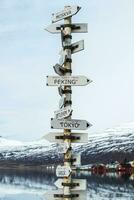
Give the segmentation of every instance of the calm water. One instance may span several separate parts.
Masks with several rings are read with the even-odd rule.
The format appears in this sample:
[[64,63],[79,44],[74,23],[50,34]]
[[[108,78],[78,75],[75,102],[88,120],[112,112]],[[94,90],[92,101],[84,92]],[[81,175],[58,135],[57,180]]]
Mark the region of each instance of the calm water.
[[[51,173],[47,172],[42,174],[38,172],[34,172],[30,173],[28,172],[24,172],[6,171],[2,171],[4,170],[0,171],[0,200],[31,200],[29,199],[36,200],[45,200],[44,194],[48,191],[50,191],[50,192],[55,189],[54,182],[55,182],[57,178]],[[134,200],[134,181],[133,176],[125,176],[127,175],[122,176],[111,174],[102,176],[92,175],[89,173],[84,172],[86,173],[81,173],[77,174],[78,179],[79,178],[86,178],[87,180],[88,185],[87,194],[87,199],[94,200],[128,200]]]

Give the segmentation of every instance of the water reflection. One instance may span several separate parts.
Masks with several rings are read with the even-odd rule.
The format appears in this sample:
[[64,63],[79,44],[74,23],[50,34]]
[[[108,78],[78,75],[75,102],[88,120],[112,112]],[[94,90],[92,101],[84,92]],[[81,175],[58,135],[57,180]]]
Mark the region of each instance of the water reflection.
[[[23,171],[13,171],[1,170],[0,173],[0,200],[16,200],[20,199],[27,200],[32,198],[32,200],[41,200],[46,199],[42,196],[46,191],[56,189],[54,185],[54,183],[57,179],[51,171],[47,171],[46,173]],[[118,174],[111,173],[103,175],[98,175],[92,174],[88,172],[80,172],[76,174],[74,174],[74,177],[82,178],[86,178],[87,180],[88,185],[87,194],[88,198],[86,199],[97,200],[113,200],[117,199],[126,200],[134,200],[134,178],[133,180],[134,175]]]

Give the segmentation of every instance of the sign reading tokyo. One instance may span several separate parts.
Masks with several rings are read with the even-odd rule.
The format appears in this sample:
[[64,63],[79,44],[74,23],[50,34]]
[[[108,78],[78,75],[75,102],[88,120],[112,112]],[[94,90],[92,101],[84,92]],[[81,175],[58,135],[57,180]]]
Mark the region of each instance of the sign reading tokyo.
[[51,128],[58,129],[65,129],[80,130],[85,130],[89,127],[93,125],[89,124],[86,120],[80,120],[74,119],[67,121],[62,120],[58,120],[54,118],[52,118],[51,121]]
[[78,6],[69,6],[67,7],[63,10],[54,14],[52,14],[52,23],[59,21],[68,17],[70,17],[76,14],[81,8]]
[[47,85],[50,86],[84,86],[92,82],[93,81],[89,79],[85,76],[59,76],[61,77],[57,76],[47,76]]

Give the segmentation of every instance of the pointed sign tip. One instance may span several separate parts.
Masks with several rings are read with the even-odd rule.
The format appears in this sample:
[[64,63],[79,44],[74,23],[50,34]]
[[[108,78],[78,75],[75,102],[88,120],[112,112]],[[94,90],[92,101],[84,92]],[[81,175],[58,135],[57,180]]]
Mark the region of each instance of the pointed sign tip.
[[83,7],[78,6],[77,7],[78,11]]
[[87,79],[87,83],[90,83],[94,81],[90,79]]
[[89,127],[94,126],[92,124],[88,123],[87,122],[87,127]]

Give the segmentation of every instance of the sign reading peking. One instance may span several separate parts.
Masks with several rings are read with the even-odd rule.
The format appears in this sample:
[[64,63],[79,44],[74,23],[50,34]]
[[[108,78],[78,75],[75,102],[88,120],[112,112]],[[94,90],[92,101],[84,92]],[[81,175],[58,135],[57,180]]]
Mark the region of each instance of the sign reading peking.
[[89,79],[85,76],[59,76],[61,77],[57,76],[47,76],[47,86],[83,86],[87,85],[93,81]]
[[92,126],[90,123],[85,120],[80,120],[74,119],[66,121],[64,120],[58,120],[54,118],[51,118],[51,128],[54,129],[64,129],[79,130],[85,130],[91,126]]
[[54,14],[52,14],[52,23],[54,23],[61,20],[66,18],[69,17],[73,16],[73,15],[77,14],[77,12],[82,8],[78,6],[69,6],[67,7],[63,10]]

